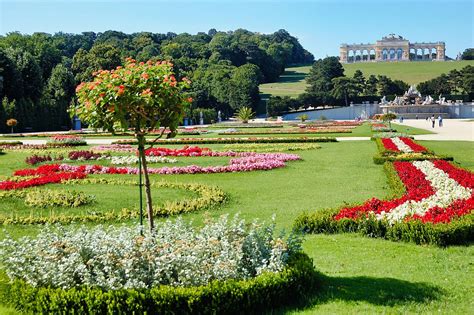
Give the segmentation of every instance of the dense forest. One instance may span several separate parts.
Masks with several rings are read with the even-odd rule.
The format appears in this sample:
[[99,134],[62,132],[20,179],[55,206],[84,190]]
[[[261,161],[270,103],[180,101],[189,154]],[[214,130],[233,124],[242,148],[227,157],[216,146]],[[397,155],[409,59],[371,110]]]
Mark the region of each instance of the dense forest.
[[93,72],[99,69],[111,69],[121,65],[126,57],[132,57],[139,61],[156,60],[171,60],[179,77],[188,77],[192,82],[191,93],[194,100],[189,117],[202,108],[214,115],[220,110],[225,115],[230,115],[237,109],[244,106],[257,107],[260,100],[258,87],[260,83],[276,81],[287,65],[294,64],[308,64],[314,61],[313,55],[304,49],[297,39],[284,30],[280,30],[272,34],[262,34],[240,29],[235,31],[221,32],[212,29],[205,33],[201,32],[195,35],[170,33],[164,34],[145,32],[130,34],[114,31],[107,31],[103,33],[85,32],[81,34],[57,33],[53,35],[44,33],[35,33],[31,35],[12,33],[0,37],[0,98],[2,102],[0,109],[0,132],[7,132],[6,119],[13,118],[18,120],[17,131],[31,130],[35,131],[68,129],[71,127],[70,116],[67,110],[71,104],[75,102],[75,87],[81,82],[90,80]]

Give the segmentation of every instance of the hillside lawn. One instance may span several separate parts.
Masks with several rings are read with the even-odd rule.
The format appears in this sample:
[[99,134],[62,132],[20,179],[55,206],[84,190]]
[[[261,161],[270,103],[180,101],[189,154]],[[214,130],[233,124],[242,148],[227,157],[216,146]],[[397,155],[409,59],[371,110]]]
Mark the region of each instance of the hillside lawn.
[[[454,69],[460,69],[468,65],[474,65],[474,61],[467,61],[425,62],[421,61],[417,62],[380,62],[343,64],[346,76],[352,76],[356,70],[361,70],[366,78],[371,75],[385,75],[393,79],[402,80],[411,85],[415,85],[419,83],[436,77],[443,73],[447,73]],[[306,87],[305,76],[309,73],[311,66],[295,67],[287,68],[285,72],[276,83],[269,83],[260,85],[260,91],[262,94],[262,98],[267,99],[269,95],[278,96],[288,96],[295,97],[304,92]]]

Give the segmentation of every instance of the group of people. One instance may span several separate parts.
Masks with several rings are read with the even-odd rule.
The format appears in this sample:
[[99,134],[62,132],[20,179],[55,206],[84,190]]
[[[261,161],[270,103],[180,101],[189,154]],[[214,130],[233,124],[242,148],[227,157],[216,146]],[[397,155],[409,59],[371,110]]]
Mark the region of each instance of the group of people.
[[[430,116],[432,117],[426,117],[426,121],[430,120],[432,124],[432,128],[436,127],[435,126],[435,124],[436,120],[434,115]],[[437,119],[439,127],[442,127],[443,125],[443,119],[440,114]]]

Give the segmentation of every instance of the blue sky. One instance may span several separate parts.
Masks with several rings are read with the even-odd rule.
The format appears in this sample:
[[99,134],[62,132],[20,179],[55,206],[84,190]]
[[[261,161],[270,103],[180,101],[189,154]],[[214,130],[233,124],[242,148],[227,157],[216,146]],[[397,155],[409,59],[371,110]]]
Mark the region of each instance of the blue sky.
[[404,0],[352,1],[348,0],[302,1],[295,0],[277,1],[230,1],[226,0],[216,1],[159,1],[132,1],[110,0],[94,1],[90,0],[16,1],[0,0],[0,34],[16,31],[31,33],[38,31],[52,33],[60,31],[74,33],[85,31],[101,32],[111,29],[129,33],[141,31],[164,33],[171,31],[176,33],[187,32],[192,34],[212,28],[225,31],[242,28],[263,33],[270,33],[283,28],[298,38],[305,48],[312,52],[317,58],[329,55],[338,55],[340,43],[363,43],[373,42],[390,33],[400,34],[411,41],[446,41],[447,56],[455,57],[458,52],[470,47],[474,47],[473,30],[473,0],[456,1],[426,0],[410,1]]

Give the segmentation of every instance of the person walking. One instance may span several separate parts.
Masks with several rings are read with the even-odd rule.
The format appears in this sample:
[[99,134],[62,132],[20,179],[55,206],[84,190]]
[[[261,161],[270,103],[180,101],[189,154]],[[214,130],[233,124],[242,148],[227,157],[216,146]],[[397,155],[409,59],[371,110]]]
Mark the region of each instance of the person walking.
[[439,128],[440,127],[444,126],[443,125],[443,120],[440,114],[438,117]]
[[436,127],[435,126],[435,120],[436,122],[435,117],[433,114],[431,117],[432,128]]

